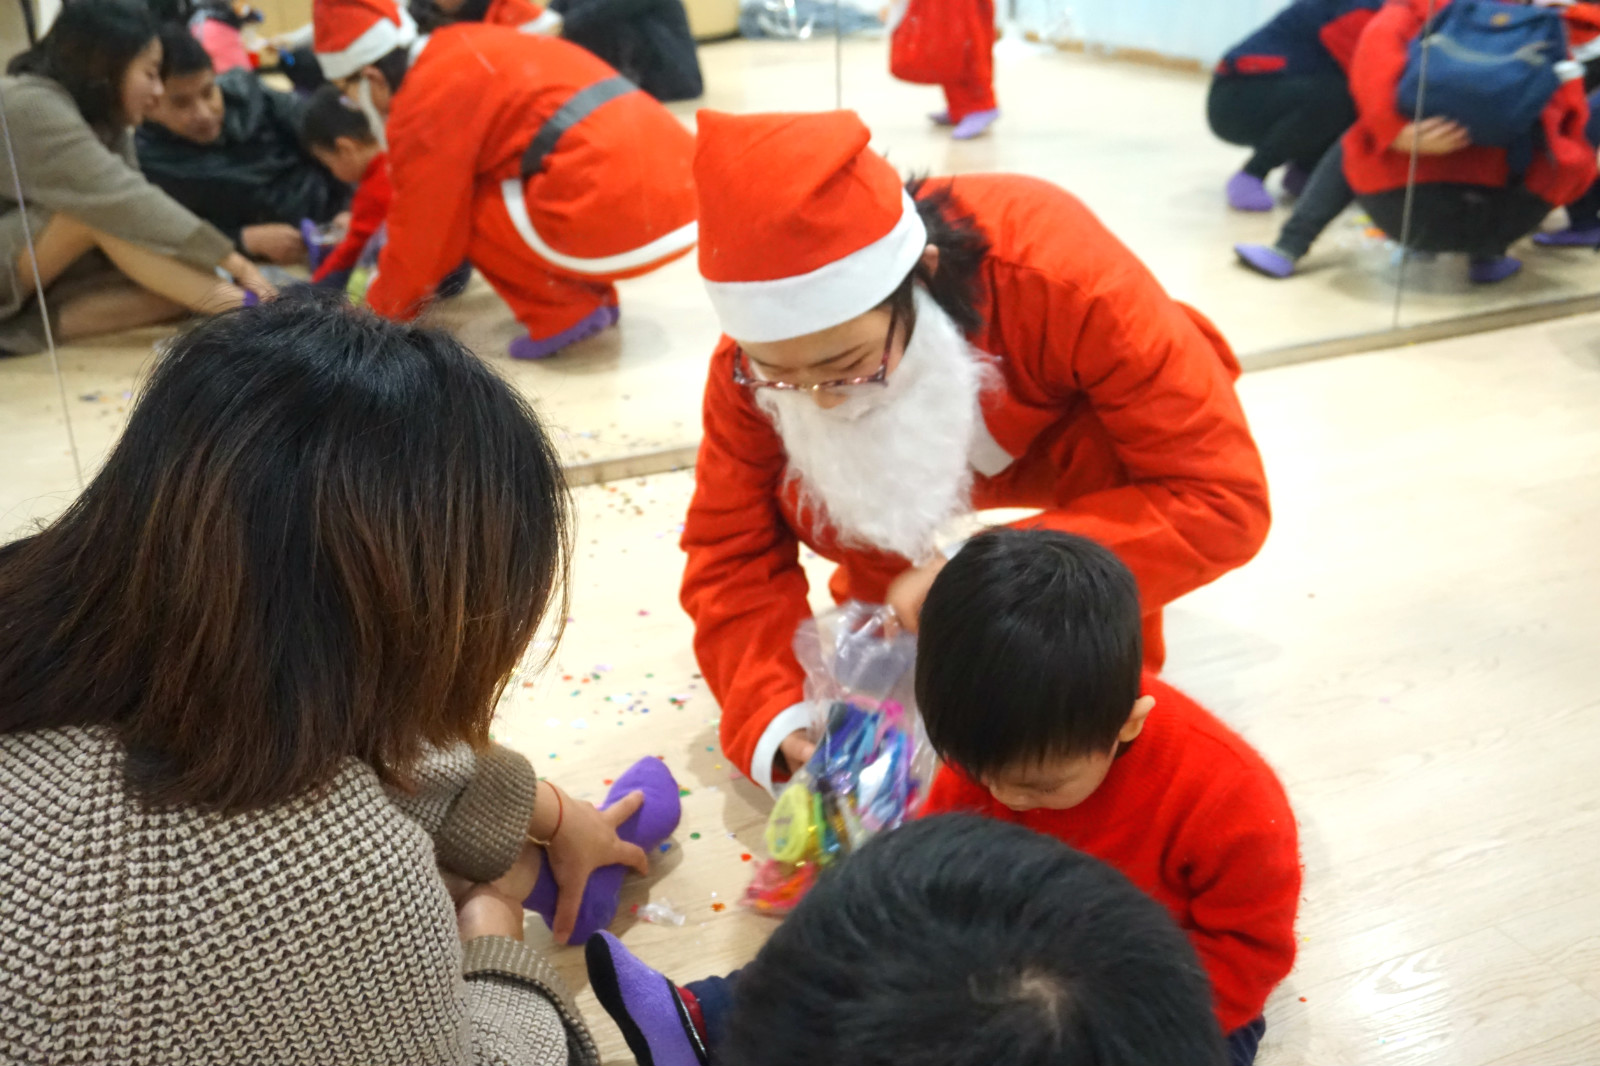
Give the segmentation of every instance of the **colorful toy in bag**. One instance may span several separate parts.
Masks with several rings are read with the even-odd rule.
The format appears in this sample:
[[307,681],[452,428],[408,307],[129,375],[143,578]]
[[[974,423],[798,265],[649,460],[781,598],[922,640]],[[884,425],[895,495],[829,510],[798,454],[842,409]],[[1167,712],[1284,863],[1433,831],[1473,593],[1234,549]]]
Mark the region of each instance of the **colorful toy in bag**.
[[812,734],[818,737],[816,753],[784,788],[769,819],[765,840],[771,857],[761,865],[744,899],[757,912],[783,916],[798,903],[822,869],[845,857],[877,833],[901,825],[920,807],[937,763],[915,712],[912,689],[916,641],[908,635],[887,636],[885,609],[853,602],[800,625],[794,651],[807,673],[806,697],[820,712]]

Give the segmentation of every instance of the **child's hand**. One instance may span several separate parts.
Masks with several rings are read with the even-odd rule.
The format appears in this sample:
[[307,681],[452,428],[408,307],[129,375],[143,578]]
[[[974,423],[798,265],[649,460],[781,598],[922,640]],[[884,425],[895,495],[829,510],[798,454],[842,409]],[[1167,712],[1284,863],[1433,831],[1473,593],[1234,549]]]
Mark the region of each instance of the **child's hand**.
[[939,554],[927,563],[906,570],[891,582],[885,601],[892,613],[891,625],[886,626],[892,636],[896,626],[912,634],[917,633],[920,612],[935,578],[947,563],[945,555]]
[[779,751],[791,775],[799,771],[810,759],[815,752],[817,745],[811,738],[807,729],[801,729],[792,733],[780,743]]
[[1469,132],[1461,125],[1445,118],[1433,117],[1417,123],[1412,123],[1403,128],[1392,144],[1393,151],[1409,154],[1413,150],[1422,155],[1445,155],[1468,148],[1471,144]]
[[633,792],[604,811],[597,810],[592,804],[575,800],[563,793],[564,812],[561,824],[544,855],[558,887],[558,901],[552,932],[556,940],[565,943],[573,932],[585,887],[591,872],[602,867],[619,864],[627,866],[641,874],[649,873],[648,857],[639,846],[620,840],[615,829],[643,806],[643,792]]

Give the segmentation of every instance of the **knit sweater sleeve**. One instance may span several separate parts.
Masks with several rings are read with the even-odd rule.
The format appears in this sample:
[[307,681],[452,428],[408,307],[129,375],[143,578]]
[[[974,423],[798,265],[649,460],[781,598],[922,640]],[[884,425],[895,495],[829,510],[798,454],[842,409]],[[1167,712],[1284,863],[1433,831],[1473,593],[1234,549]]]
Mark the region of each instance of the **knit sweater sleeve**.
[[[524,1063],[556,1061],[563,1054],[571,1066],[587,1066],[600,1060],[591,1035],[575,1008],[565,983],[547,960],[527,945],[505,937],[480,937],[463,945],[463,970],[468,986],[468,1000],[472,1037],[472,1061],[490,1066],[519,1066]],[[552,1046],[555,1027],[539,1022],[551,1010],[560,1017],[566,1047]]]
[[1302,877],[1295,820],[1281,785],[1262,764],[1263,775],[1240,770],[1233,785],[1214,790],[1194,813],[1194,826],[1182,855],[1189,900],[1188,934],[1211,980],[1217,1017],[1224,1032],[1231,1032],[1260,1015],[1272,990],[1290,973],[1296,954],[1295,924]]
[[428,752],[414,773],[412,790],[390,790],[393,803],[433,838],[438,861],[447,868],[475,882],[493,882],[510,868],[523,846],[533,813],[538,780],[526,757],[494,743],[480,752],[461,744]]
[[17,148],[23,190],[31,205],[70,216],[89,227],[208,271],[234,251],[229,239],[149,182],[132,162],[131,140],[124,155],[114,151],[99,140],[63,89],[48,80],[29,77],[9,82],[4,103],[10,135]]

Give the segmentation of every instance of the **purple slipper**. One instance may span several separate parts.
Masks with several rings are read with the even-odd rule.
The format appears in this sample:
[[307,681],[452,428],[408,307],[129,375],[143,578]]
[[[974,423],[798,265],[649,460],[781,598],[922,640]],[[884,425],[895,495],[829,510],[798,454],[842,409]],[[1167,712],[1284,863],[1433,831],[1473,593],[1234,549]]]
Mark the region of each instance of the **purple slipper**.
[[249,308],[258,306],[261,302],[259,296],[253,291],[249,290],[245,290],[242,299],[242,307]]
[[603,931],[585,943],[585,956],[590,983],[600,1003],[620,1029],[639,1066],[706,1066],[710,1057],[695,1031],[684,1003],[670,980],[638,959],[614,936]]
[[[618,837],[651,853],[675,830],[681,817],[681,803],[678,784],[661,759],[646,756],[615,780],[601,809],[605,809],[633,791],[643,792],[644,802],[640,809],[618,827]],[[620,865],[612,865],[593,871],[585,888],[576,923],[569,943],[582,943],[609,924],[617,911],[626,868]],[[558,892],[554,877],[546,863],[534,888],[524,902],[525,908],[541,915],[548,924],[553,924]]]
[[1269,212],[1275,207],[1275,202],[1261,179],[1240,171],[1230,178],[1226,185],[1226,197],[1229,205],[1233,210],[1252,212]]
[[1587,247],[1592,248],[1600,246],[1600,226],[1587,228],[1569,228],[1535,234],[1532,239],[1538,245],[1550,247]]
[[1234,249],[1241,263],[1260,274],[1277,279],[1286,279],[1294,273],[1296,260],[1275,248],[1266,245],[1250,244],[1235,244]]
[[948,127],[954,125],[953,121],[948,110],[943,110],[932,113],[927,117],[937,126],[942,127]]
[[547,358],[570,346],[616,325],[621,314],[616,303],[607,303],[596,309],[573,326],[552,336],[537,340],[529,336],[520,337],[512,341],[509,347],[509,355],[514,359],[535,360]]
[[1495,257],[1471,260],[1469,264],[1469,280],[1475,284],[1494,284],[1510,278],[1522,269],[1522,262],[1515,257],[1503,255]]
[[1302,194],[1310,176],[1309,172],[1295,163],[1289,163],[1282,173],[1282,186],[1288,195],[1297,198]]
[[956,124],[951,134],[952,139],[960,141],[973,139],[985,133],[999,117],[1000,113],[998,109],[990,109],[969,114]]

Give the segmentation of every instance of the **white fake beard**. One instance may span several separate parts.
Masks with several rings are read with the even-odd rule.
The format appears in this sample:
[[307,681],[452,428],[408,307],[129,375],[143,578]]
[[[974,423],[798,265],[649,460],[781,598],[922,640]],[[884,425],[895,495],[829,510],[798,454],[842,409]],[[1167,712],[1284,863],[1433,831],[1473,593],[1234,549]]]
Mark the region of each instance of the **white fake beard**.
[[386,123],[383,117],[378,111],[373,100],[369,80],[363,75],[358,86],[358,107],[367,119],[372,133],[382,151],[387,152]]
[[847,402],[826,410],[805,394],[764,389],[756,392],[757,403],[772,420],[787,450],[789,479],[799,479],[802,508],[835,532],[841,544],[849,547],[882,549],[919,563],[934,553],[938,531],[953,518],[969,513],[972,476],[969,453],[981,420],[980,393],[995,372],[983,354],[968,343],[955,323],[919,285],[914,290],[916,322],[903,356],[883,386],[856,386]]

